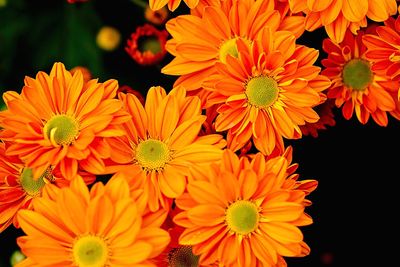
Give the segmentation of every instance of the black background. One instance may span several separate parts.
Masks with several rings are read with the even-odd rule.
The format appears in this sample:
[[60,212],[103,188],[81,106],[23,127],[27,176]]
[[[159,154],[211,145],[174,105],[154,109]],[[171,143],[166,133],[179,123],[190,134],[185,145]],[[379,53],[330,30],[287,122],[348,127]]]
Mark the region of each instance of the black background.
[[[299,259],[288,259],[288,264],[293,267],[344,266],[398,266],[399,224],[396,218],[399,212],[398,190],[399,144],[400,123],[391,117],[387,127],[379,127],[372,120],[366,125],[361,125],[355,117],[348,121],[343,119],[340,110],[334,109],[336,125],[321,132],[318,138],[305,137],[300,140],[288,140],[285,144],[294,146],[294,162],[299,163],[300,179],[315,179],[319,181],[318,189],[310,195],[313,205],[306,210],[314,219],[313,225],[302,228],[306,241],[311,248],[311,256]],[[126,84],[144,93],[151,85],[163,85],[168,91],[176,78],[160,74],[160,68],[172,59],[169,55],[158,66],[142,67],[136,64],[126,53],[123,48],[126,40],[138,25],[143,25],[144,21],[142,11],[127,0],[111,1],[94,1],[72,7],[61,1],[39,1],[18,1],[23,3],[11,18],[17,20],[19,16],[26,16],[31,23],[30,28],[21,36],[15,37],[16,51],[11,60],[6,61],[8,54],[2,46],[0,33],[0,72],[1,91],[21,89],[24,75],[34,76],[39,70],[49,71],[53,61],[71,62],[66,68],[72,68],[75,61],[62,53],[55,53],[39,66],[35,66],[35,56],[47,56],[38,48],[46,43],[29,42],[36,37],[30,35],[35,32],[40,39],[46,40],[46,31],[34,31],[35,23],[39,17],[54,14],[62,20],[65,10],[91,8],[97,19],[93,27],[93,39],[100,25],[110,25],[120,29],[122,36],[122,44],[115,52],[96,51],[101,63],[93,75],[103,81],[110,78],[118,79],[121,85]],[[16,249],[15,239],[21,232],[11,228],[0,234],[0,266],[8,266],[9,255]],[[305,32],[298,42],[319,49],[326,34],[322,28],[312,33]],[[5,16],[11,9],[2,8],[0,12],[0,26],[10,24],[9,15]],[[187,13],[187,9],[183,7],[172,15]],[[320,49],[320,59],[326,56]],[[61,33],[59,38],[65,38]]]

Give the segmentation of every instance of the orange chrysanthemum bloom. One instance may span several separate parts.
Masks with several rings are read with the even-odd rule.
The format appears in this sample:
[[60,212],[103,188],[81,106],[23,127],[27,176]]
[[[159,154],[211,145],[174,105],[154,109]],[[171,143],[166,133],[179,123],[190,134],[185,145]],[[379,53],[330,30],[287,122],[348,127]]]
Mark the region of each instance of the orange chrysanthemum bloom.
[[170,200],[179,196],[183,193],[186,187],[186,176],[192,165],[209,163],[220,159],[222,154],[221,148],[225,146],[225,142],[220,135],[206,135],[198,137],[202,124],[206,118],[201,114],[200,101],[198,97],[187,97],[184,88],[175,88],[167,95],[164,89],[160,87],[152,87],[148,92],[145,105],[141,104],[137,97],[131,94],[118,94],[125,107],[132,116],[132,121],[126,122],[123,126],[127,134],[123,137],[112,138],[109,143],[112,148],[111,158],[117,166],[109,167],[109,173],[123,174],[129,181],[132,191],[139,191],[141,207],[148,205],[151,211],[155,211],[162,207],[167,208],[170,204]]
[[16,216],[17,212],[21,209],[27,209],[31,208],[31,202],[33,198],[40,196],[43,188],[46,184],[54,181],[51,170],[46,170],[40,178],[36,180],[33,179],[32,170],[29,168],[24,168],[24,165],[17,156],[6,156],[5,151],[5,145],[1,141],[0,146],[0,233],[6,229],[9,225],[14,224],[15,228],[19,226]]
[[149,24],[145,24],[145,25],[137,27],[134,33],[132,33],[130,39],[128,39],[127,44],[125,48],[126,52],[140,65],[153,65],[159,63],[163,59],[166,54],[166,50],[165,45],[167,41],[168,33],[164,30],[159,30],[153,26]]
[[213,92],[208,99],[209,104],[222,104],[218,109],[219,114],[214,125],[217,131],[228,131],[227,135],[228,147],[235,151],[241,148],[251,139],[258,150],[265,154],[270,154],[276,146],[283,151],[283,137],[289,139],[300,138],[302,134],[299,125],[303,125],[307,122],[318,122],[319,116],[312,108],[321,102],[324,97],[320,92],[329,87],[330,81],[325,77],[319,74],[320,68],[313,65],[318,57],[318,50],[295,44],[296,40],[294,35],[286,31],[273,32],[268,28],[264,28],[258,39],[249,45],[240,38],[237,42],[239,58],[227,57],[227,64],[217,63],[216,68],[220,73],[212,78],[212,83],[216,86],[207,88]]
[[[32,169],[25,166],[17,156],[7,156],[5,152],[6,151],[4,143],[0,142],[0,233],[12,224],[18,229],[19,225],[16,214],[21,209],[31,209],[32,207],[31,203],[34,198],[40,197],[45,186],[49,183],[53,183],[60,187],[63,186],[68,185],[68,181],[57,177],[58,172],[55,170],[47,169],[38,179],[34,179]],[[95,176],[80,173],[87,184],[93,183]]]
[[325,130],[327,126],[334,126],[336,123],[332,109],[333,109],[335,105],[334,100],[330,99],[315,107],[316,112],[317,112],[320,118],[317,122],[313,123],[307,123],[304,125],[300,126],[301,132],[302,130],[303,135],[310,135],[315,138],[319,137],[318,136],[318,132],[322,130]]
[[17,238],[17,242],[22,251],[28,258],[18,266],[118,266],[153,266],[150,260],[160,254],[168,244],[170,240],[168,233],[155,224],[138,212],[137,206],[130,196],[129,187],[124,179],[112,179],[105,186],[100,182],[95,184],[90,191],[80,178],[72,180],[70,187],[61,189],[51,196],[33,201],[34,211],[23,210],[18,213],[18,219],[23,230],[28,235]]
[[48,167],[59,168],[63,177],[69,179],[75,176],[79,168],[94,174],[102,174],[105,170],[104,159],[110,156],[110,149],[105,142],[108,137],[125,135],[118,125],[130,118],[124,110],[123,112],[121,101],[114,99],[118,86],[117,80],[109,80],[104,83],[98,83],[96,79],[85,83],[81,71],[76,72],[73,76],[67,71],[62,63],[55,63],[49,75],[40,71],[35,78],[25,77],[25,85],[22,90],[21,94],[11,91],[5,93],[3,97],[8,109],[0,112],[0,126],[4,128],[0,135],[2,139],[11,142],[6,152],[9,155],[18,155],[27,166],[33,169],[35,177],[39,177]]
[[226,58],[228,54],[237,58],[238,53],[236,45],[236,41],[238,37],[244,38],[249,42],[255,39],[258,34],[266,25],[274,30],[278,29],[294,31],[299,37],[303,29],[304,18],[300,16],[292,17],[281,17],[279,12],[275,8],[274,1],[236,0],[228,0],[226,1],[202,1],[199,7],[192,11],[192,15],[179,16],[167,22],[166,27],[173,38],[168,41],[166,47],[167,51],[176,57],[171,62],[162,69],[162,73],[172,75],[180,75],[173,86],[184,86],[190,93],[199,95],[202,101],[202,105],[206,105],[206,99],[208,95],[207,91],[202,90],[202,84],[205,79],[216,72],[215,65],[218,62],[226,63]]
[[367,27],[367,19],[379,22],[385,21],[390,16],[396,14],[397,10],[396,0],[340,0],[288,0],[291,8],[292,12],[304,12],[307,14],[305,24],[305,29],[309,31],[313,31],[323,25],[329,37],[336,43],[341,43],[344,38],[346,30],[349,29],[355,35],[360,28],[361,27]]
[[362,41],[364,32],[360,30],[356,37],[348,30],[342,43],[336,45],[331,39],[324,39],[323,46],[324,51],[328,53],[328,58],[322,60],[322,64],[325,68],[322,73],[332,79],[332,84],[327,93],[328,98],[335,99],[335,103],[337,107],[342,107],[342,113],[345,119],[350,119],[355,111],[358,120],[363,124],[367,123],[371,115],[376,123],[381,126],[386,126],[388,122],[387,112],[395,110],[395,101],[390,92],[393,82],[385,75],[375,71],[371,67],[371,62],[365,57],[366,48]]
[[[181,2],[181,0],[149,0],[149,5],[152,10],[158,10],[162,8],[166,5],[168,4],[168,6],[169,10],[174,11],[177,9]],[[191,8],[191,9],[196,7],[199,2],[199,0],[183,0],[188,7]]]
[[192,246],[193,253],[200,256],[199,262],[205,265],[217,262],[224,266],[282,266],[283,256],[304,256],[309,253],[309,248],[303,241],[303,236],[298,226],[308,225],[312,223],[312,219],[304,213],[306,190],[299,188],[299,183],[295,181],[297,174],[291,174],[289,162],[285,157],[277,157],[267,160],[260,152],[250,160],[246,157],[238,158],[231,150],[225,150],[221,165],[215,164],[203,174],[202,180],[195,177],[189,181],[187,192],[177,199],[175,204],[184,211],[174,217],[174,223],[186,228],[178,240],[181,245]]
[[380,26],[376,28],[376,34],[368,34],[363,37],[363,42],[367,48],[367,52],[365,53],[365,57],[373,63],[372,70],[379,72],[379,71],[383,71],[387,75],[393,79],[400,79],[400,16],[398,16],[397,19],[392,18],[392,17],[385,21],[385,26]]

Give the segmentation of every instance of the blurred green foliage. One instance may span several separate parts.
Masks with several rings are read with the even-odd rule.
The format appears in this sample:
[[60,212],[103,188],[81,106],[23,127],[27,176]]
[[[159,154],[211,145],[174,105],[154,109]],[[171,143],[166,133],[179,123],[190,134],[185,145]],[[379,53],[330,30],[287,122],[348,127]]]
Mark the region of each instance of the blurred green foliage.
[[100,49],[96,45],[94,36],[102,24],[94,8],[92,3],[86,3],[78,8],[63,1],[42,2],[32,1],[14,0],[8,2],[6,6],[0,9],[0,89],[10,85],[11,81],[7,80],[10,77],[15,77],[15,71],[20,70],[22,65],[29,69],[47,69],[57,60],[64,62],[68,66],[75,66],[80,65],[88,67],[94,75],[101,75],[103,71],[102,56]]

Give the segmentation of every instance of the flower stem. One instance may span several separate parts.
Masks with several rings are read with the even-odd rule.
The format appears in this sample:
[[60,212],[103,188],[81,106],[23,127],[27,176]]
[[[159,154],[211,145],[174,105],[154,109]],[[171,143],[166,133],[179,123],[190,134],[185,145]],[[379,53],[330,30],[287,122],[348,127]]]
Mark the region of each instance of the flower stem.
[[147,3],[146,3],[142,0],[131,0],[131,2],[138,6],[143,8],[146,9],[148,5]]

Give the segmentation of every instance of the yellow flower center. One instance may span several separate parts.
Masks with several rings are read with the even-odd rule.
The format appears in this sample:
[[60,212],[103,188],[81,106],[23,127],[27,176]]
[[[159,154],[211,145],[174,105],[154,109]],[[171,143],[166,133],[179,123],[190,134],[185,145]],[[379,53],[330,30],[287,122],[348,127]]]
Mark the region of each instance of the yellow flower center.
[[260,217],[258,208],[253,202],[245,200],[238,200],[229,206],[226,211],[226,222],[230,230],[231,230],[237,234],[246,235],[256,230],[258,226],[259,218]]
[[199,265],[199,256],[193,254],[192,251],[192,247],[188,246],[180,246],[182,247],[174,248],[169,252],[168,257],[168,266],[171,267],[198,267]]
[[163,169],[165,165],[170,159],[170,151],[167,145],[161,141],[152,139],[148,139],[139,143],[136,148],[136,159],[138,164],[142,166],[146,170],[150,171]]
[[143,36],[138,39],[138,47],[139,51],[143,53],[147,51],[149,51],[154,55],[161,52],[162,51],[162,47],[160,42],[158,38],[155,36]]
[[46,136],[53,144],[60,145],[68,145],[72,143],[75,139],[79,133],[79,124],[76,119],[70,116],[62,114],[63,115],[56,115],[51,118],[45,125],[43,130]]
[[230,39],[222,44],[219,51],[219,58],[221,62],[226,63],[226,59],[227,55],[230,55],[236,58],[238,57],[238,52],[236,42],[237,39],[235,37],[234,39]]
[[45,171],[38,179],[34,179],[32,169],[30,168],[24,168],[20,176],[20,180],[19,181],[22,188],[26,193],[28,195],[34,197],[40,194],[42,189],[46,183],[45,179],[52,181],[53,179],[50,168]]
[[372,74],[370,63],[362,59],[352,59],[345,64],[342,75],[343,82],[346,86],[358,91],[364,91],[371,83],[373,79],[373,72]]
[[116,28],[108,26],[103,26],[99,31],[96,38],[96,42],[99,47],[107,51],[111,51],[116,49],[120,43],[121,41],[121,35],[119,31]]
[[249,80],[245,86],[246,88],[245,94],[246,94],[248,101],[251,105],[261,108],[266,108],[274,104],[278,97],[279,92],[279,88],[277,82],[273,78],[266,76],[257,76],[259,77],[254,77]]
[[105,241],[101,238],[97,236],[88,235],[79,238],[74,244],[72,250],[74,260],[76,264],[80,267],[105,267],[109,257],[109,250],[107,245]]

